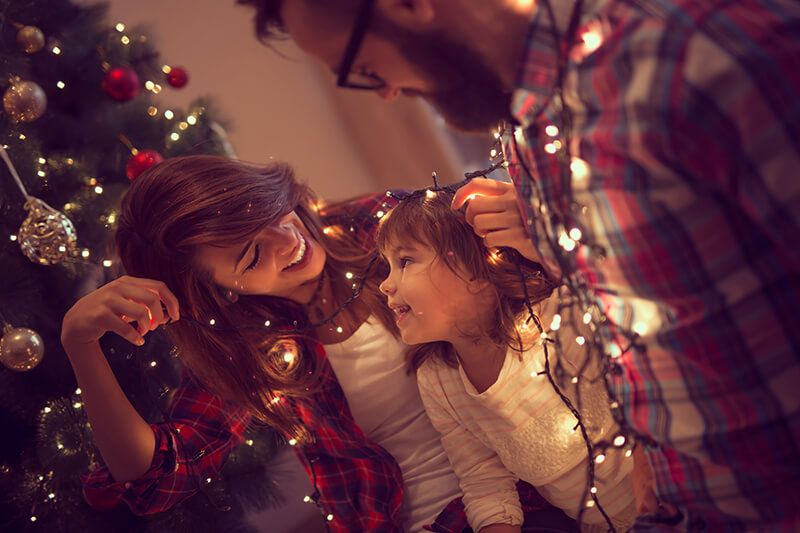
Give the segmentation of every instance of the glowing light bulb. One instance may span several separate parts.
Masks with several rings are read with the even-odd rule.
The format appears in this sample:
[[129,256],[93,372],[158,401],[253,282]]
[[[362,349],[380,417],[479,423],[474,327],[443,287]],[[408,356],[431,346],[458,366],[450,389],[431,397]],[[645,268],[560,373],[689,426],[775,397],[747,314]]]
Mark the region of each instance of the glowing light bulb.
[[588,55],[596,50],[601,45],[603,40],[600,32],[595,29],[582,33],[582,38],[584,42],[584,53]]
[[554,138],[558,134],[559,130],[556,126],[551,124],[545,127],[545,133],[550,136]]
[[213,326],[217,322],[213,318],[209,320],[209,324]]
[[602,454],[598,454],[595,458],[595,462],[596,464],[600,464],[604,462],[606,457],[605,454],[601,453]]
[[623,446],[625,444],[626,440],[625,436],[621,435],[617,435],[619,436],[616,436],[613,442],[614,446],[619,447]]
[[293,438],[288,441],[288,442],[290,446],[295,446],[297,442],[296,439]]

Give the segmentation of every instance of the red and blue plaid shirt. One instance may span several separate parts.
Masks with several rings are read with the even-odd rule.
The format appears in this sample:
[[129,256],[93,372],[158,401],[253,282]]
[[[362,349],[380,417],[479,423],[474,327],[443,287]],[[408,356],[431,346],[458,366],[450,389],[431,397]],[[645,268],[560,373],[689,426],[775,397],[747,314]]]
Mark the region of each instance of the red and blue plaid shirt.
[[[685,520],[677,527],[690,530],[735,531],[760,529],[797,531],[800,526],[800,367],[800,192],[800,2],[790,0],[584,0],[571,45],[557,46],[552,28],[562,43],[572,20],[573,1],[550,0],[554,17],[540,1],[522,52],[512,107],[517,124],[504,145],[529,231],[546,264],[556,272],[557,256],[567,259],[570,270],[610,320],[604,345],[622,372],[608,376],[628,424],[660,445],[647,449],[659,498],[682,509]],[[628,350],[622,331],[636,332],[642,349]],[[571,217],[582,234],[560,224]],[[558,82],[559,63],[563,69],[563,83]]]
[[[334,516],[328,525],[337,533],[370,532],[399,532],[403,530],[400,514],[403,494],[402,474],[396,461],[388,452],[368,438],[355,423],[342,390],[326,358],[322,344],[312,340],[310,348],[320,357],[320,370],[324,376],[322,390],[307,399],[282,399],[315,438],[312,443],[294,448],[312,481],[319,490],[319,501],[325,512]],[[243,440],[243,433],[252,419],[249,413],[205,391],[186,375],[174,395],[164,423],[152,425],[156,438],[156,448],[151,468],[139,479],[129,482],[115,482],[107,468],[102,467],[92,472],[85,480],[84,493],[89,505],[104,510],[124,501],[136,515],[164,511],[193,494],[201,484],[210,481],[220,472],[228,456]],[[338,206],[326,216],[326,222],[349,230],[366,251],[372,248],[378,218],[397,203],[393,197],[381,194]],[[441,533],[460,533],[468,527],[461,499],[449,503],[429,529]],[[519,484],[520,498],[527,510],[548,506],[530,485]]]

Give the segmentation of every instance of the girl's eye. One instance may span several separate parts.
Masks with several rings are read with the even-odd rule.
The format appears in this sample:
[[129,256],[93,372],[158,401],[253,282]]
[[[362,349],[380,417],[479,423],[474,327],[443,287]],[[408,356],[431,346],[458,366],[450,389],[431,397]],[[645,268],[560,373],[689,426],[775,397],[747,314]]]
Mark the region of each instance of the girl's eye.
[[412,259],[408,257],[401,257],[399,260],[399,264],[401,269],[406,267],[408,264],[412,262]]
[[256,245],[253,259],[249,265],[245,268],[245,272],[254,269],[257,265],[260,259],[260,250],[258,245]]

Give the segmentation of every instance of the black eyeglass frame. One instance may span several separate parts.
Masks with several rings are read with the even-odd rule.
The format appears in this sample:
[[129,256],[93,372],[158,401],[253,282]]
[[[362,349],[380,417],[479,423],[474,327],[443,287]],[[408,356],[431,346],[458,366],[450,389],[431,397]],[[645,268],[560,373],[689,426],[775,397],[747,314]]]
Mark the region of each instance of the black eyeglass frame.
[[386,82],[378,75],[370,73],[359,75],[366,79],[374,81],[374,83],[365,83],[353,82],[349,80],[351,73],[352,66],[359,51],[365,37],[371,17],[375,0],[365,0],[354,22],[350,37],[342,57],[338,70],[338,75],[336,85],[339,87],[366,90],[379,90],[386,86]]

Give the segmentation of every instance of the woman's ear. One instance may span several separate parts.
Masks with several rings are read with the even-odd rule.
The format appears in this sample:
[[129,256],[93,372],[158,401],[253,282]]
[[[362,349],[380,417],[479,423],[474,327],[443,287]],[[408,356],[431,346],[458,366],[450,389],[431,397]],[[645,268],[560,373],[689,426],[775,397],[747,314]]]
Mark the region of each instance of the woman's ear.
[[378,0],[377,8],[385,19],[393,22],[399,26],[411,29],[419,29],[424,25],[431,23],[435,19],[436,12],[434,4],[434,0]]

